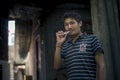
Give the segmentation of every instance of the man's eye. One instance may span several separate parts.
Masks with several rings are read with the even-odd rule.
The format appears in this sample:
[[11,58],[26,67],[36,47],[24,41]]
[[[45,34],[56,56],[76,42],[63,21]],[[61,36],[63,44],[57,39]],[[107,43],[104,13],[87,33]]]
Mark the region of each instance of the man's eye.
[[74,24],[76,22],[70,22],[70,24]]
[[64,24],[66,26],[69,24],[66,24],[68,23]]
[[75,22],[74,23],[73,21],[69,23],[65,23],[64,25],[66,26],[74,24]]

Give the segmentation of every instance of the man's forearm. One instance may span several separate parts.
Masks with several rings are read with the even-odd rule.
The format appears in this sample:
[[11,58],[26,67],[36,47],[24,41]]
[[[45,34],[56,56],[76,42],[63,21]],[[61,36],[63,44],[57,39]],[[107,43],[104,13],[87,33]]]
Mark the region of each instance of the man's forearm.
[[54,59],[54,67],[55,69],[59,69],[61,64],[61,55],[60,57],[61,46],[57,46],[56,44],[56,47]]
[[99,69],[99,80],[106,80],[106,68],[104,67],[100,68]]

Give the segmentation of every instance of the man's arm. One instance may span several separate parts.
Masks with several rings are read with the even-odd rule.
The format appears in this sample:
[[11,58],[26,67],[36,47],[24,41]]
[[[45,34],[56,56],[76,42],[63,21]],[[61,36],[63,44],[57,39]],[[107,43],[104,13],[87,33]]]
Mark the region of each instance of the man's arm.
[[54,59],[54,67],[56,70],[60,68],[62,59],[61,58],[60,51],[61,53],[61,45],[57,44],[56,43],[56,47]]
[[98,76],[98,80],[106,80],[106,69],[104,60],[104,56],[103,53],[97,52],[95,57],[96,59],[96,61],[98,65],[98,72],[99,72]]
[[54,60],[54,67],[55,69],[59,69],[61,66],[61,61],[62,61],[60,53],[61,51],[62,45],[66,39],[67,34],[63,34],[65,33],[62,31],[58,31],[56,34],[56,46]]

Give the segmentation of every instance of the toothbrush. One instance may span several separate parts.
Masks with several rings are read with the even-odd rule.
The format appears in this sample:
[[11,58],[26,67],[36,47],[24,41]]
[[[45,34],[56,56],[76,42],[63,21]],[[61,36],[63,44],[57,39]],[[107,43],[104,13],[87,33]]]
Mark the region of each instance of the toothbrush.
[[69,31],[65,31],[64,33],[65,35],[69,33]]
[[[66,35],[71,31],[66,31],[65,30],[64,35]],[[61,35],[63,34],[58,34]]]

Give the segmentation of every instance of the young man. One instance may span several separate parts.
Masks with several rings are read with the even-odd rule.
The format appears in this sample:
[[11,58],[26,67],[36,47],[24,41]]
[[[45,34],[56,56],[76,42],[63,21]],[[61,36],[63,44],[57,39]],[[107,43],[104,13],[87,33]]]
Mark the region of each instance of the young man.
[[[64,14],[64,24],[66,32],[62,31],[58,31],[56,34],[56,47],[54,59],[54,67],[55,69],[59,69],[61,65],[61,61],[64,60],[66,68],[68,80],[96,80],[96,75],[98,71],[98,76],[99,80],[105,80],[106,76],[106,71],[104,62],[103,51],[102,46],[99,40],[95,35],[88,35],[84,33],[81,31],[82,23],[81,17],[78,13],[72,12],[68,12]],[[98,64],[98,68],[97,66]]]

